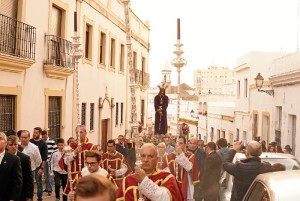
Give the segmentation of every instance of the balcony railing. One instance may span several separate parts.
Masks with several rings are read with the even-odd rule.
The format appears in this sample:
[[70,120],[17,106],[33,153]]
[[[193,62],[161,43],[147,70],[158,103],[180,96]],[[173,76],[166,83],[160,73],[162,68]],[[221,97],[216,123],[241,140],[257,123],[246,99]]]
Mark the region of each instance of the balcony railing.
[[46,65],[59,66],[61,67],[74,68],[74,62],[71,56],[72,44],[73,43],[69,41],[54,35],[47,35],[45,36],[46,48],[46,57],[44,63]]
[[136,84],[137,84],[142,87],[144,88],[148,88],[150,84],[150,77],[149,73],[146,73],[142,71],[137,69],[136,71],[135,69],[135,80]]
[[4,15],[0,14],[0,51],[1,53],[31,60],[35,60],[36,38],[36,28],[34,27],[18,21],[15,19],[8,17]]

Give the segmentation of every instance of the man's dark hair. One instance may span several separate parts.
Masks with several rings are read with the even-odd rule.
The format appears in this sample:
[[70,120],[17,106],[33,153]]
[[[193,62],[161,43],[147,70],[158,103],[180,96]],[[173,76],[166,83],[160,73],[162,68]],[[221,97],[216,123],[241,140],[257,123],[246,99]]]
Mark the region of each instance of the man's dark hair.
[[74,139],[75,141],[75,138],[73,137],[69,137],[69,139],[67,141],[68,146],[70,144],[70,140]]
[[34,130],[38,130],[40,134],[42,133],[42,129],[39,127],[35,127]]
[[227,141],[225,138],[220,138],[219,141],[218,139],[216,144],[221,148],[227,147],[228,146]]
[[6,136],[15,135],[16,135],[16,131],[12,130],[8,130],[5,132]]
[[209,147],[210,150],[216,150],[216,146],[215,142],[211,142],[207,143],[206,147]]
[[186,144],[186,138],[183,136],[181,135],[177,138],[179,139],[183,139],[184,140],[184,144]]
[[59,143],[64,143],[65,142],[63,138],[59,138],[57,141],[57,145]]
[[47,134],[48,134],[46,130],[42,130],[41,133],[42,135]]
[[20,139],[21,134],[23,130],[18,130],[17,133],[17,135]]
[[107,141],[107,144],[111,144],[112,143],[115,147],[115,141],[111,139]]
[[99,152],[97,151],[92,151],[94,150],[90,151],[86,151],[85,154],[85,158],[89,157],[96,158],[97,161],[99,162],[101,160],[101,156]]
[[80,178],[76,187],[76,196],[79,196],[83,198],[91,198],[98,195],[102,195],[106,193],[108,193],[110,198],[110,201],[115,201],[116,199],[116,189],[110,180],[109,180],[105,177],[98,175],[87,175],[87,176]]

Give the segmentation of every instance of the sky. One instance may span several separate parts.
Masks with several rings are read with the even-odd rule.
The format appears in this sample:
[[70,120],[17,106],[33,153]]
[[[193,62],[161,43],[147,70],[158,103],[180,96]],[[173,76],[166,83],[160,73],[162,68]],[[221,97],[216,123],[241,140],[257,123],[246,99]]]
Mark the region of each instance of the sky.
[[236,60],[243,55],[251,51],[286,52],[294,52],[298,50],[300,40],[299,27],[299,0],[131,0],[130,6],[133,11],[144,23],[148,19],[150,23],[150,50],[148,63],[151,82],[151,86],[157,86],[161,80],[161,69],[168,63],[172,71],[172,85],[177,85],[177,72],[175,67],[171,66],[170,62],[175,56],[174,52],[177,41],[177,18],[180,18],[181,33],[181,37],[180,41],[183,45],[182,49],[185,53],[181,56],[187,60],[187,65],[181,68],[181,81],[193,86],[193,76],[192,74],[194,69],[207,69],[210,65],[233,68],[236,67]]

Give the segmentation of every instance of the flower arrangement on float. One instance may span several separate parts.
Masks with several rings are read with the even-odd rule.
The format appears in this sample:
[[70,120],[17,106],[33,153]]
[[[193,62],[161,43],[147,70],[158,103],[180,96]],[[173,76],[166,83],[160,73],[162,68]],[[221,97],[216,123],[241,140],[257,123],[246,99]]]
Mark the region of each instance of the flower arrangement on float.
[[188,124],[184,123],[182,123],[182,132],[184,135],[188,135],[190,133],[190,129]]
[[140,134],[143,130],[143,126],[141,121],[138,121],[138,124],[137,129]]

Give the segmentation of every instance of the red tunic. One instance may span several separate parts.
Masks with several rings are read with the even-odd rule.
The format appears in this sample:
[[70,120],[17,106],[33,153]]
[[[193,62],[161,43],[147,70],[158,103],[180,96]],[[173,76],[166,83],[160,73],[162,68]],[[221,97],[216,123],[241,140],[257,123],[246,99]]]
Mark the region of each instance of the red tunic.
[[[177,180],[179,184],[180,188],[185,199],[186,201],[187,197],[187,192],[188,180],[187,171],[179,165],[178,166],[178,176]],[[200,172],[197,163],[195,162],[195,158],[193,153],[188,151],[188,152],[185,153],[185,155],[192,164],[192,180],[193,184],[198,183],[199,181],[199,176]],[[176,156],[175,152],[173,152],[164,157],[163,160],[163,169],[167,168],[168,167],[171,173],[176,177],[176,171],[175,162]]]
[[[154,173],[148,177],[159,186],[165,188],[172,197],[170,200],[175,201],[183,201],[183,197],[180,190],[177,182],[174,176],[170,173],[163,171],[158,170]],[[117,201],[137,201],[139,196],[138,185],[137,181],[135,180],[135,176],[136,175],[132,174],[126,177],[125,177],[122,183],[122,186],[118,189],[117,196]],[[148,197],[147,199],[146,197],[145,201],[149,201]]]
[[102,155],[102,168],[103,168],[108,171],[109,175],[111,171],[110,171],[108,167],[109,167],[116,170],[120,169],[122,164],[125,164],[127,167],[128,168],[126,173],[123,175],[117,177],[113,176],[113,178],[118,186],[118,188],[121,184],[123,178],[133,172],[128,162],[124,156],[120,153],[116,151],[114,154],[110,154],[107,152]]
[[[79,160],[78,156],[79,155],[75,156],[73,161],[71,161],[71,172],[73,187],[73,189],[75,189],[77,182],[78,178],[82,177],[81,176],[81,172],[79,170]],[[93,150],[97,150],[97,147],[92,144],[94,143],[89,142],[87,138],[85,142],[81,144],[82,150],[79,154],[81,154],[81,168],[85,167],[84,166],[85,156],[85,152],[88,151]],[[67,164],[64,163],[64,155],[63,155],[60,160],[59,163],[60,167],[66,171],[68,170],[67,168]],[[70,190],[70,183],[68,182],[64,190],[64,194],[68,194]],[[77,143],[74,143],[70,144],[70,146],[73,150],[77,148]]]

